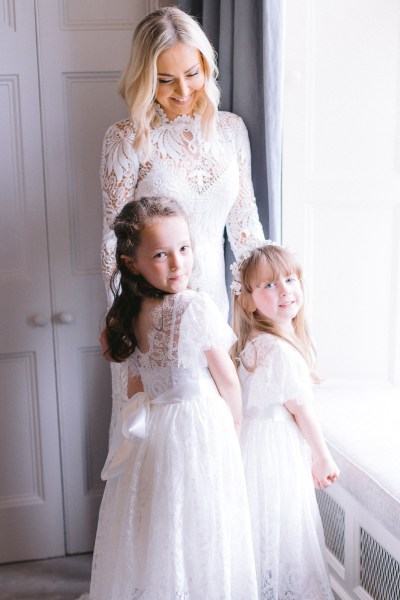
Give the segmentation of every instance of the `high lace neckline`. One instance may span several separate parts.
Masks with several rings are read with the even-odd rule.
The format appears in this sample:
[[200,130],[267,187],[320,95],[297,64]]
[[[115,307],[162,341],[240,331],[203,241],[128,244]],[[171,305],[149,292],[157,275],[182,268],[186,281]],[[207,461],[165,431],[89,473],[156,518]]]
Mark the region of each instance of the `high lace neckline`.
[[186,115],[177,115],[175,118],[170,120],[167,116],[160,104],[156,102],[155,107],[156,112],[160,119],[162,124],[167,126],[172,125],[173,126],[183,124],[183,125],[187,124],[191,125],[195,123],[200,124],[201,116],[199,113],[195,113]]

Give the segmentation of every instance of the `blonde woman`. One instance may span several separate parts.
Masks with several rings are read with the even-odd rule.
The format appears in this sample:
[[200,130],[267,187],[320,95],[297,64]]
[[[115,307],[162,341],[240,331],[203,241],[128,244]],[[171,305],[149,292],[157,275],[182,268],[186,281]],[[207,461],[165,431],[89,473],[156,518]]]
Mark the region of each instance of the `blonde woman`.
[[[147,196],[168,196],[177,200],[187,216],[194,249],[194,267],[190,283],[191,290],[208,291],[226,319],[228,314],[228,299],[226,290],[223,239],[225,226],[234,255],[239,255],[249,238],[263,236],[252,187],[248,133],[242,119],[234,114],[218,111],[220,95],[216,80],[217,70],[214,51],[204,32],[195,20],[177,8],[164,8],[151,13],[139,23],[134,33],[129,61],[120,81],[120,93],[128,105],[130,117],[110,127],[105,135],[102,158],[101,172],[104,212],[104,233],[102,247],[102,267],[110,305],[112,301],[109,282],[115,267],[115,236],[111,227],[115,217],[128,201]],[[113,410],[111,434],[118,414],[126,400],[127,370],[124,364],[113,363]],[[103,339],[103,347],[107,357],[107,349]]]
[[104,235],[102,249],[102,262],[105,281],[107,287],[115,265],[115,237],[111,229],[114,218],[128,201],[143,196],[170,196],[179,201],[187,216],[194,245],[194,270],[191,282],[192,289],[209,291],[225,316],[228,312],[228,300],[225,285],[223,239],[225,225],[233,252],[237,257],[249,238],[262,236],[251,178],[250,153],[247,130],[241,118],[231,113],[217,111],[220,95],[216,80],[217,72],[214,50],[198,23],[181,10],[172,7],[157,10],[145,17],[138,25],[133,37],[130,59],[120,82],[120,93],[128,105],[130,117],[111,126],[105,135],[101,171],[104,212]]

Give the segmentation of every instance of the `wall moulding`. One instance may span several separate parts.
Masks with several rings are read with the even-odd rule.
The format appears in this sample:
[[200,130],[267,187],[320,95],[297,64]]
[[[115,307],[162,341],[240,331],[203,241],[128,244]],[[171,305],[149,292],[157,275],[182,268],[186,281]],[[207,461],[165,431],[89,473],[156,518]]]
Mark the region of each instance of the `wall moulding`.
[[[132,19],[132,0],[126,0],[123,3],[119,2],[118,10],[112,3],[105,0],[87,0],[84,4],[78,0],[59,0],[60,30],[132,30],[137,22],[137,19]],[[158,8],[158,0],[141,0],[142,8],[142,16],[149,12]],[[135,12],[139,13],[139,9],[136,5]]]
[[15,7],[14,0],[0,0],[0,32],[12,31],[16,32],[15,19]]

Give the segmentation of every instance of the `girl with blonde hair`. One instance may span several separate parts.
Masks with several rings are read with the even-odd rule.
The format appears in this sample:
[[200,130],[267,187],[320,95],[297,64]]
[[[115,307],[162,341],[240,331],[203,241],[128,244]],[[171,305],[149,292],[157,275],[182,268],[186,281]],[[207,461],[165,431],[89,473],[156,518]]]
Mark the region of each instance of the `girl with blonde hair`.
[[331,485],[339,475],[339,470],[333,459],[325,442],[312,405],[314,353],[304,314],[304,293],[302,269],[296,256],[288,250],[268,240],[255,243],[232,267],[234,278],[232,285],[234,306],[233,328],[238,338],[231,352],[237,368],[242,387],[243,419],[241,442],[252,524],[254,550],[260,600],[333,600],[324,554],[324,538],[314,488],[323,489]]

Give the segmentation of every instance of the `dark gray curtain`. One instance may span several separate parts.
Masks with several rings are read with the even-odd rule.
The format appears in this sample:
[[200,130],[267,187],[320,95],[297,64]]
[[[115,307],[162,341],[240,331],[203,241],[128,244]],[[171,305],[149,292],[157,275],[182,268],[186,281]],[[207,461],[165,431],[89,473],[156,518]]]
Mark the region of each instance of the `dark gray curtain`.
[[282,143],[282,95],[283,73],[283,0],[178,0],[177,6],[198,19],[218,54],[218,59],[222,97],[221,108],[238,114],[244,119],[249,132],[252,155],[252,175],[257,203],[266,236],[277,241],[281,241],[281,165]]

